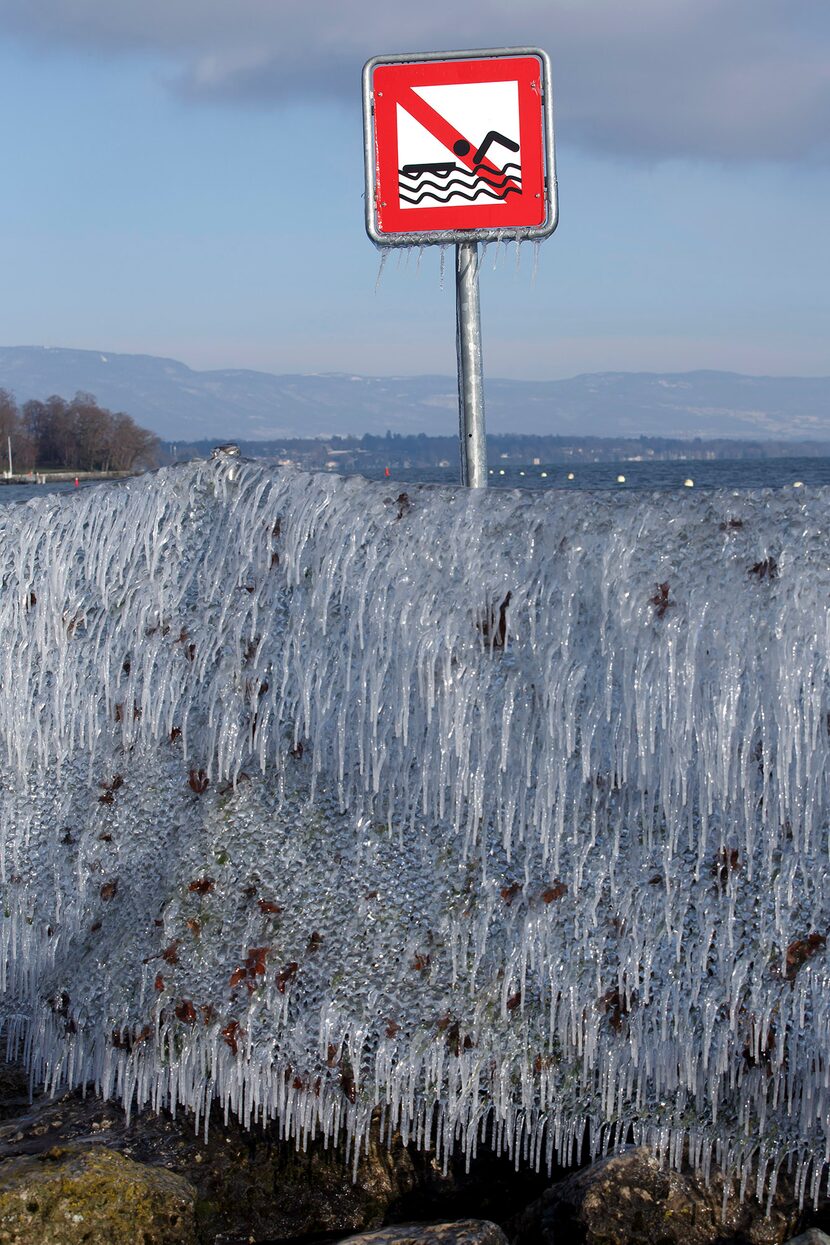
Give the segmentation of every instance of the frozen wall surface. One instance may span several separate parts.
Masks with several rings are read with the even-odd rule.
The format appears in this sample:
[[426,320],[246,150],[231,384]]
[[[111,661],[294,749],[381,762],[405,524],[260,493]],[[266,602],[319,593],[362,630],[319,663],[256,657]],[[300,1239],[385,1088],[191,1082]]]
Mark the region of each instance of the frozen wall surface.
[[0,851],[3,1008],[8,1041],[50,1085],[89,1083],[127,1103],[188,1104],[204,1119],[212,1101],[250,1121],[275,1117],[288,1135],[366,1137],[371,1114],[425,1146],[494,1144],[538,1164],[571,1156],[585,1133],[596,1153],[633,1134],[676,1163],[685,1149],[700,1169],[718,1161],[763,1190],[787,1163],[808,1196],[817,1194],[830,1145],[830,985],[827,956],[830,783],[830,492],[658,495],[483,493],[427,486],[408,489],[295,473],[225,458],[0,511]]

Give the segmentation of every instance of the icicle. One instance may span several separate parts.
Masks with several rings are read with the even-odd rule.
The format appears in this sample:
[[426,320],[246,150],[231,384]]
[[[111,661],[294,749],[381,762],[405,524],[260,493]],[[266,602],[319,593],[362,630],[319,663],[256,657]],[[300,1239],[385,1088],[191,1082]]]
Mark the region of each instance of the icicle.
[[535,238],[532,243],[533,251],[533,256],[531,276],[531,285],[535,286],[537,281],[539,270],[541,251],[541,241]]
[[388,260],[389,250],[388,246],[380,249],[378,267],[374,289],[376,294],[380,287],[383,275]]

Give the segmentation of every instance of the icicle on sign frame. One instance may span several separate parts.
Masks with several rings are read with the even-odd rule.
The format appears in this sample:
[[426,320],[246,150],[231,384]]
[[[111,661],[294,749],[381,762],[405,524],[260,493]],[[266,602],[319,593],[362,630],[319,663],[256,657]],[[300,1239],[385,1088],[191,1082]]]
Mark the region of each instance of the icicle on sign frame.
[[363,79],[367,233],[378,246],[398,246],[545,238],[556,228],[557,215],[549,57],[542,51],[522,48],[376,57],[365,65]]

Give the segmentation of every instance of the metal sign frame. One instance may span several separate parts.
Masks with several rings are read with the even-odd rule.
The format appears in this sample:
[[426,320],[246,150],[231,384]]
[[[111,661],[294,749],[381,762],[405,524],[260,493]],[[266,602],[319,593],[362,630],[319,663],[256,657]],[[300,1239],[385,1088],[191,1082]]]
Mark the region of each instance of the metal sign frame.
[[[418,246],[500,240],[517,241],[542,239],[553,233],[558,222],[558,202],[553,131],[552,85],[550,61],[546,53],[539,49],[522,47],[375,56],[363,68],[363,91],[366,231],[377,246]],[[507,60],[525,57],[535,57],[540,64],[542,133],[541,138],[543,170],[541,194],[544,199],[544,217],[540,225],[487,225],[482,227],[425,229],[402,232],[383,230],[379,226],[377,197],[378,165],[375,122],[374,71],[381,66],[437,62],[458,63],[479,60]]]

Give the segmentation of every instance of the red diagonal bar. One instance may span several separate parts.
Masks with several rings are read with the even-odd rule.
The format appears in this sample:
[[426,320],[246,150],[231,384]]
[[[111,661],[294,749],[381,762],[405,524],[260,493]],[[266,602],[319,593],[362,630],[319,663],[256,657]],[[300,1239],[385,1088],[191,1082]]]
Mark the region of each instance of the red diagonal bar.
[[[469,140],[409,86],[399,96],[398,103],[421,125],[427,130],[461,162],[471,171],[484,180],[484,173],[503,177],[502,171],[484,159],[476,169],[474,157],[476,145]],[[468,151],[466,155],[460,155],[454,150],[455,144],[460,141],[467,143]],[[510,189],[520,191],[520,187],[511,179],[507,177],[503,190],[504,194]]]

